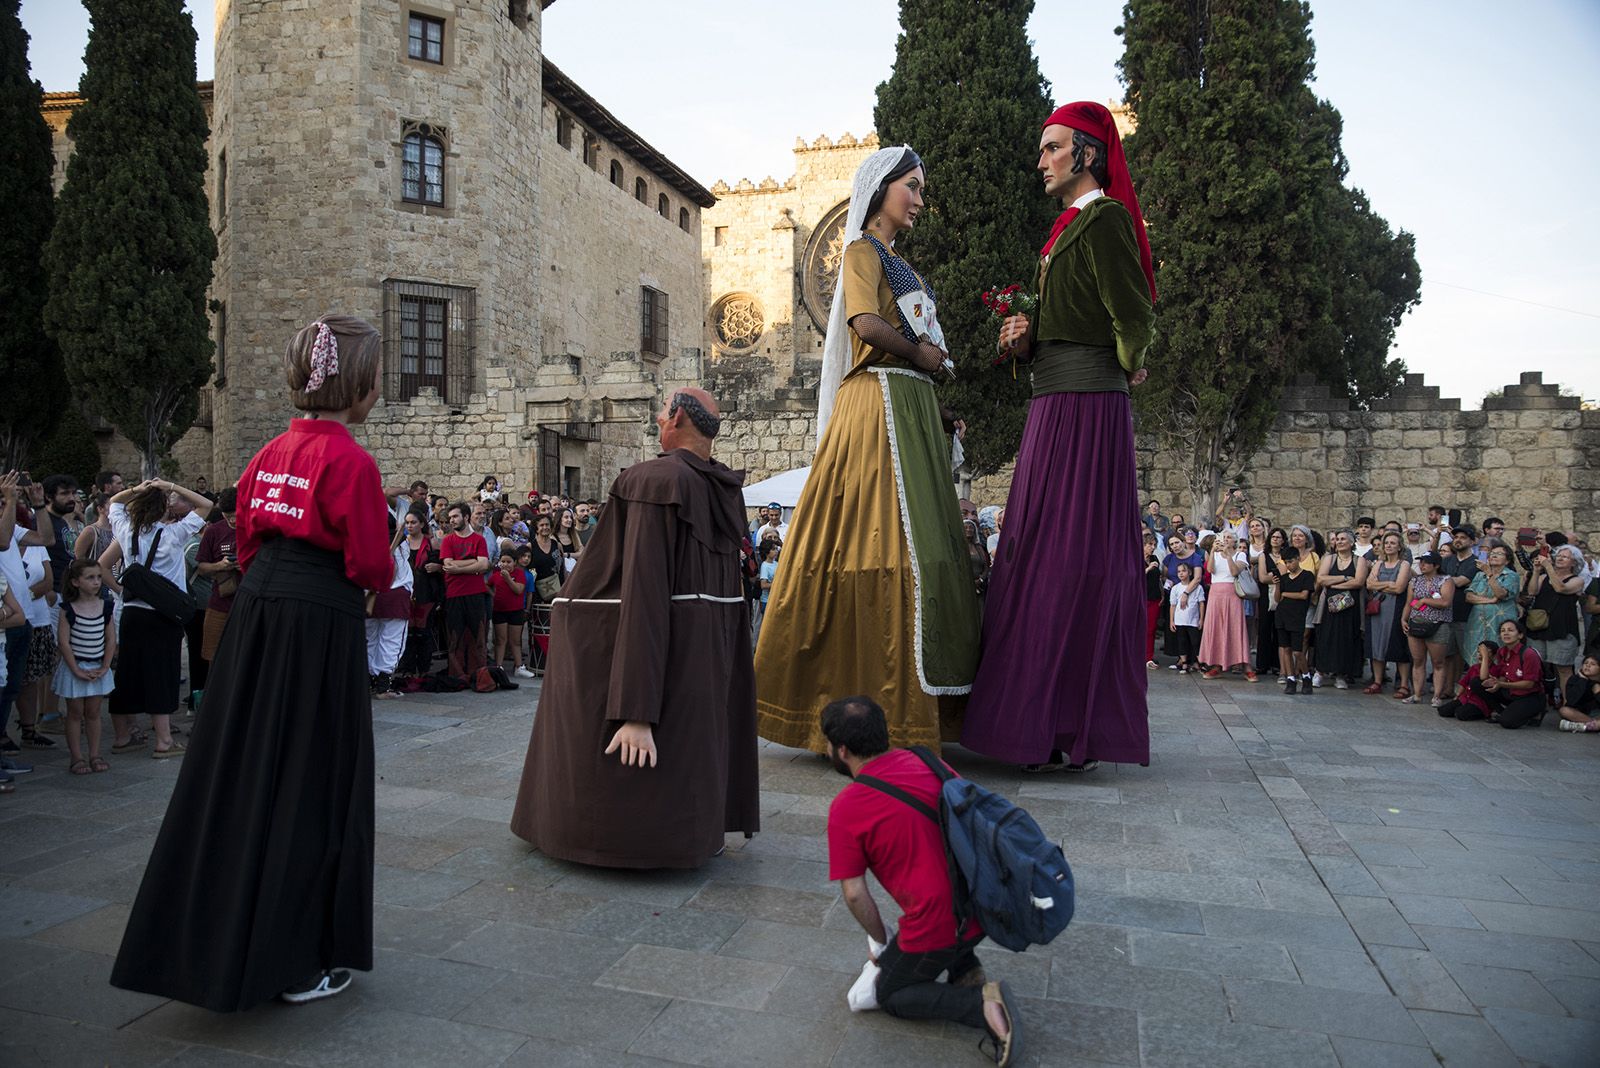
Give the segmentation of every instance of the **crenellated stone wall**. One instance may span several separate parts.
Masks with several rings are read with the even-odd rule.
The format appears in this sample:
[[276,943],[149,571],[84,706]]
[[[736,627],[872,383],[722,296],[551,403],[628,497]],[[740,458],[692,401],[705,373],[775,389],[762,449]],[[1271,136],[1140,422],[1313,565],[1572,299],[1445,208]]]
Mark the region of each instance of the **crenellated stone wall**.
[[[1525,525],[1579,532],[1591,539],[1600,538],[1600,411],[1582,409],[1580,400],[1543,381],[1541,372],[1527,372],[1479,411],[1463,411],[1459,400],[1444,398],[1418,374],[1408,374],[1400,387],[1368,411],[1356,410],[1309,374],[1296,379],[1283,393],[1280,415],[1265,444],[1234,482],[1247,491],[1256,513],[1279,525],[1303,521],[1319,529],[1351,524],[1358,515],[1372,515],[1379,520],[1424,521],[1429,505],[1461,509],[1474,525],[1495,514],[1512,529]],[[1178,455],[1156,448],[1152,435],[1138,435],[1140,495],[1162,501],[1164,510],[1196,518]],[[1012,468],[975,482],[972,497],[982,503],[1004,503]]]

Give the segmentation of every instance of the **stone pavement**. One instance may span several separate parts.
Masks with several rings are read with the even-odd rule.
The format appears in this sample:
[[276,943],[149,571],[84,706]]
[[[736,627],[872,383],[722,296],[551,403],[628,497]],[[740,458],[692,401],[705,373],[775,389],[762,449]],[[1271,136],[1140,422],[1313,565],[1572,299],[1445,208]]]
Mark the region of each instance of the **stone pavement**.
[[[1543,729],[1516,732],[1437,719],[1429,708],[1328,689],[1289,699],[1268,683],[1199,682],[1163,671],[1152,677],[1153,764],[1080,776],[1026,776],[948,749],[956,768],[1020,798],[1064,845],[1078,877],[1078,917],[1056,944],[1019,955],[988,949],[985,967],[1024,995],[1030,1062],[1042,1065],[1595,1065],[1600,1053],[1600,739]],[[0,804],[0,1064],[452,1065],[977,1065],[976,1031],[846,1011],[843,994],[862,963],[866,943],[826,879],[825,811],[842,782],[821,759],[768,745],[762,751],[764,832],[694,873],[611,873],[552,862],[532,852],[506,829],[531,720],[534,693],[410,697],[378,704],[377,967],[336,1000],[227,1017],[109,987],[109,968],[177,767],[140,756],[114,758],[111,774],[68,777],[63,754],[47,756]]]

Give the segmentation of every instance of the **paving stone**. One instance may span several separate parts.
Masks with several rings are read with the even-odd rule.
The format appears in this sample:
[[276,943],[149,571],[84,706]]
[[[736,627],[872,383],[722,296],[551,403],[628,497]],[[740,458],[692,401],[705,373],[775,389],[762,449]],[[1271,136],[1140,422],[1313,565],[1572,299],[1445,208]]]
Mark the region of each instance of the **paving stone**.
[[108,904],[107,900],[59,893],[45,893],[8,883],[0,885],[0,939],[12,939],[25,938],[58,924],[95,911]]
[[379,903],[402,906],[430,908],[442,904],[479,882],[476,878],[376,865],[374,877],[374,900]]
[[[1119,1064],[1136,1065],[1140,1063],[1140,1043],[1137,1014],[1129,1009],[1023,997],[1021,1010],[1024,1040],[1042,1068],[1054,1065]],[[975,1032],[952,1025],[951,1030],[970,1043]],[[962,1061],[951,1060],[945,1063],[964,1063],[969,1055],[963,1050]]]
[[866,937],[858,929],[854,932],[819,930],[753,919],[746,922],[719,951],[718,955],[783,964],[798,964],[851,974],[858,973],[866,958]]
[[1385,893],[1360,860],[1333,856],[1314,856],[1309,859],[1329,891],[1335,895],[1381,896]]
[[606,899],[549,889],[537,877],[529,883],[511,876],[504,879],[482,879],[449,900],[448,911],[454,914],[562,929],[568,929],[580,923]]
[[1049,998],[1083,1004],[1136,1009],[1141,1012],[1172,1012],[1195,1017],[1225,1017],[1227,1002],[1220,977],[1188,971],[1104,963],[1092,968],[1079,968],[1065,958],[1055,958],[1050,977]]
[[373,971],[356,974],[348,995],[365,1011],[395,1011],[448,1019],[472,1003],[481,995],[511,974],[507,971],[382,948],[375,950]]
[[1484,1010],[1483,1015],[1512,1051],[1524,1060],[1556,1068],[1592,1068],[1596,1049],[1600,1051],[1600,1022],[1564,1017],[1555,1017],[1513,1009],[1491,1007]]
[[1451,1068],[1520,1068],[1519,1060],[1490,1025],[1482,1017],[1414,1010],[1410,1014],[1423,1032],[1440,1063]]
[[1483,929],[1481,925],[1459,899],[1434,895],[1392,893],[1389,897],[1396,910],[1408,924],[1420,924],[1434,926],[1451,926],[1472,929]]
[[1499,875],[1458,871],[1436,868],[1403,868],[1374,865],[1369,862],[1369,871],[1382,887],[1388,892],[1415,893],[1509,902],[1523,902],[1521,896]]
[[381,905],[374,907],[374,947],[401,949],[432,956],[440,955],[476,931],[488,925],[488,920],[476,916]]
[[381,1009],[354,1012],[302,1047],[290,1047],[289,1055],[340,1068],[388,1068],[400,1062],[423,1064],[447,1063],[458,1068],[498,1066],[525,1042],[525,1037],[498,1027],[482,1026]]
[[685,908],[675,909],[628,901],[609,901],[599,905],[567,928],[574,932],[612,938],[624,942],[667,947],[704,953],[715,953],[747,920],[742,914]]
[[696,953],[659,946],[635,945],[595,980],[596,985],[640,993],[747,1009],[760,1009],[787,972],[787,966]]
[[1388,945],[1371,945],[1369,951],[1393,992],[1407,1008],[1471,1014],[1475,1011],[1473,1004],[1457,985],[1451,975],[1438,960],[1425,950],[1404,948]]
[[1541,970],[1587,977],[1600,977],[1600,959],[1590,956],[1574,941],[1483,931],[1416,925],[1413,929],[1437,957],[1446,962],[1458,962],[1531,971]]
[[915,1068],[967,1059],[971,1052],[969,1042],[937,1027],[923,1027],[916,1033],[905,1033],[867,1026],[852,1019],[846,1026],[843,1041],[829,1063],[833,1068]]
[[1336,916],[1341,914],[1340,908],[1328,891],[1318,882],[1287,882],[1274,879],[1260,879],[1259,885],[1270,909]]
[[1124,926],[1193,934],[1206,933],[1200,904],[1157,898],[1102,894],[1077,901],[1074,921]]
[[44,929],[33,936],[32,941],[45,943],[93,954],[114,955],[120,946],[131,907],[123,904],[110,904],[96,910]]
[[0,986],[0,1006],[106,1028],[118,1028],[144,1015],[160,1005],[164,999],[113,987],[108,983],[112,961],[108,956],[73,951],[68,955]]
[[1486,930],[1544,937],[1590,940],[1600,939],[1600,913],[1581,910],[1491,901],[1465,900],[1463,904]]
[[1282,1068],[1285,1064],[1301,1068],[1336,1068],[1338,1062],[1328,1034],[1261,1026],[1207,1018],[1196,1019],[1170,1015],[1140,1014],[1139,1027],[1142,1061],[1146,1068],[1214,1068],[1220,1064],[1236,1068]]
[[522,1035],[609,1051],[624,1051],[669,1002],[664,998],[598,987],[562,979],[519,974],[509,975],[477,997],[454,1017],[457,1021],[499,1028]]
[[496,922],[479,929],[441,955],[447,958],[488,967],[548,976],[591,981],[603,972],[626,952],[627,946],[614,940],[505,922]]
[[1410,1045],[1427,1045],[1426,1040],[1398,999],[1388,995],[1345,991],[1331,998],[1325,990],[1304,985],[1244,979],[1223,979],[1234,1019],[1240,1022],[1268,1026],[1280,1026],[1288,1020],[1305,1030]]
[[185,1047],[178,1043],[148,1035],[83,1024],[59,1018],[0,1008],[0,1064],[38,1068],[80,1068],[84,1065],[99,1064],[134,1067],[176,1063],[172,1058],[181,1054]]
[[1208,937],[1139,930],[1129,931],[1131,963],[1142,968],[1175,969],[1211,974],[1295,982],[1299,977],[1293,962],[1284,947],[1260,943],[1240,942]]
[[[1511,1008],[1549,1015],[1566,1015],[1565,1007],[1532,972],[1464,963],[1454,960],[1444,965],[1458,986],[1474,1005]],[[1573,979],[1580,984],[1584,979]],[[1586,981],[1599,984],[1599,980]]]
[[1552,995],[1574,1016],[1591,1020],[1600,1019],[1600,980],[1580,977],[1541,975],[1537,977],[1546,990]]
[[1423,949],[1423,944],[1387,898],[1377,897],[1341,897],[1336,900],[1345,917],[1362,941],[1369,944],[1375,943]]
[[1308,986],[1334,990],[1345,990],[1366,993],[1385,994],[1391,991],[1366,951],[1337,950],[1313,947],[1296,947],[1289,950],[1297,969],[1300,981]]
[[767,1013],[679,1001],[672,1003],[649,1023],[628,1050],[689,1064],[736,1068],[767,1066],[774,1068],[804,1068],[828,1065],[843,1042],[843,1035],[823,1023]]
[[1273,910],[1238,908],[1230,905],[1200,905],[1204,925],[1203,933],[1223,939],[1272,943],[1291,947],[1318,947],[1336,949],[1358,950],[1361,944],[1343,917],[1329,917]]
[[541,1037],[530,1037],[518,1050],[502,1063],[501,1068],[668,1068],[677,1063],[656,1058],[589,1046],[568,1044]]
[[1334,1035],[1331,1040],[1342,1068],[1439,1068],[1439,1062],[1431,1048],[1396,1044],[1344,1036]]

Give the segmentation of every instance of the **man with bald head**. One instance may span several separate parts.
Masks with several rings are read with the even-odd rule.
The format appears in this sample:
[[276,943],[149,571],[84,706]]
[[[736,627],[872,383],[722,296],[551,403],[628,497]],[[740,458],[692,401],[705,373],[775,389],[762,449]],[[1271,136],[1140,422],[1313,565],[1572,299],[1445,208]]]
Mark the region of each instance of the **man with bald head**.
[[554,600],[548,663],[511,827],[547,856],[592,865],[627,868],[694,868],[721,851],[727,831],[752,834],[759,828],[754,685],[749,608],[743,589],[739,550],[745,533],[742,475],[710,458],[721,419],[717,403],[704,389],[673,390],[656,417],[662,453],[622,471],[575,571]]

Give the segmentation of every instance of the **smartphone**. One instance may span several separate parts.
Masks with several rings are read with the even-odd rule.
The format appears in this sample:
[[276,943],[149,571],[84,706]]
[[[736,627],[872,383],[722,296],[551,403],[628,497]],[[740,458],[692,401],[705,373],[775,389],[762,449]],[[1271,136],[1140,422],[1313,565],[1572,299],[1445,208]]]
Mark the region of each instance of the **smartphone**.
[[1517,533],[1516,542],[1519,547],[1531,547],[1536,544],[1537,538],[1537,532],[1536,528],[1530,527],[1520,527]]
[[1447,510],[1447,524],[1452,530],[1461,524],[1463,516],[1462,510],[1458,508],[1452,508]]

